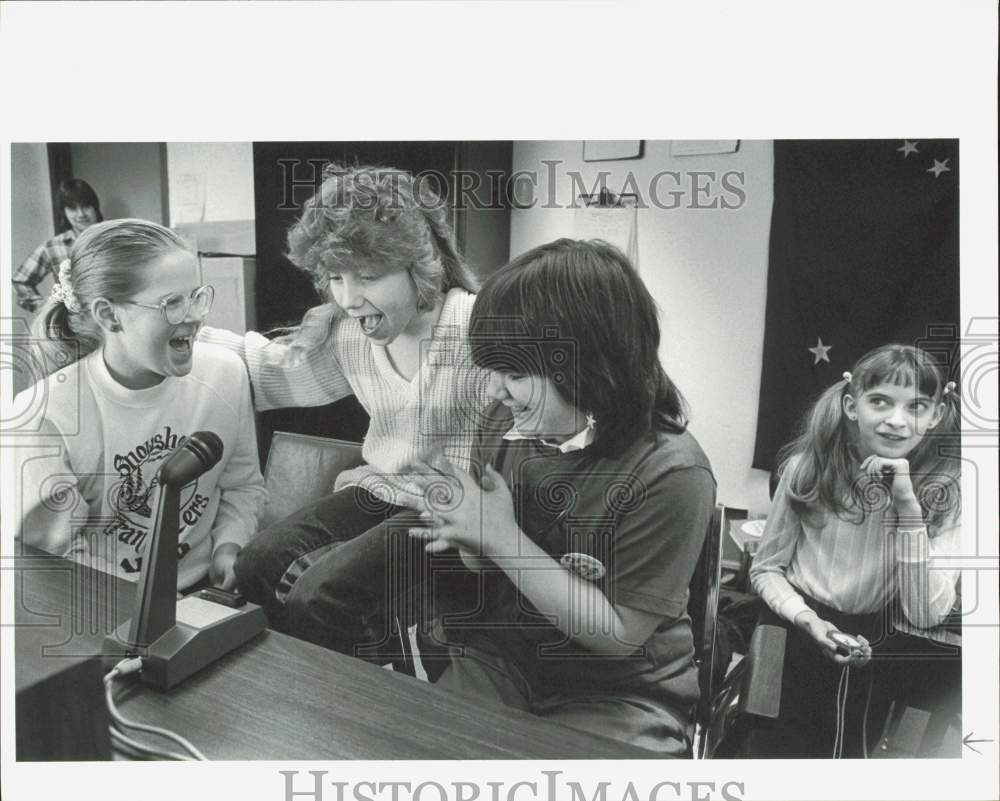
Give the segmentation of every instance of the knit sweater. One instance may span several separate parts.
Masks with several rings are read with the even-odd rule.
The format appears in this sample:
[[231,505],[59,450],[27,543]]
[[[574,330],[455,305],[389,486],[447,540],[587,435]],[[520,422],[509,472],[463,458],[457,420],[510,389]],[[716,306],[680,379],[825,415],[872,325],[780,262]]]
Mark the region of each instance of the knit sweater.
[[311,352],[301,364],[289,364],[287,345],[250,332],[243,336],[217,329],[203,328],[199,337],[237,352],[247,364],[257,410],[324,405],[353,394],[371,417],[363,448],[364,465],[340,474],[335,490],[354,485],[363,487],[384,501],[404,505],[409,495],[419,494],[408,480],[413,463],[440,452],[460,468],[469,469],[472,443],[482,413],[488,404],[486,372],[472,363],[468,339],[468,323],[475,297],[459,287],[448,291],[430,340],[422,343],[420,368],[412,380],[406,380],[394,369],[384,346],[375,345],[363,334],[359,321],[344,315],[335,320],[325,343]]
[[223,544],[245,545],[256,531],[257,513],[266,495],[259,465],[248,384],[242,365],[233,355],[211,345],[197,343],[191,373],[182,377],[168,377],[150,389],[130,390],[117,383],[108,372],[100,349],[49,376],[23,394],[46,399],[33,426],[36,435],[18,439],[16,451],[19,536],[26,543],[134,580],[140,572],[158,501],[157,471],[165,459],[195,431],[210,430],[221,438],[225,452],[216,466],[182,489],[178,557],[178,589],[189,587],[206,577],[214,550]]

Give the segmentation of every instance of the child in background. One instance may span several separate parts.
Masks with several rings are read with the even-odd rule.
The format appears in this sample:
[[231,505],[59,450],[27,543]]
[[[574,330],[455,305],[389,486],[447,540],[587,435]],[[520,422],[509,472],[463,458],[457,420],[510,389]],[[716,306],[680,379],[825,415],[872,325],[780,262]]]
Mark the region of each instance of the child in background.
[[91,225],[78,236],[69,258],[62,262],[51,296],[32,325],[47,364],[65,365],[26,391],[16,404],[36,396],[46,399],[31,442],[19,442],[18,481],[21,506],[19,536],[24,543],[136,580],[157,510],[157,469],[192,432],[210,429],[222,439],[224,452],[220,463],[182,490],[178,555],[178,590],[209,582],[229,590],[236,585],[233,567],[237,554],[255,533],[258,509],[265,493],[259,468],[248,380],[240,360],[222,349],[194,341],[198,330],[214,299],[212,286],[199,286],[196,258],[173,231],[144,220],[126,219]]
[[35,312],[44,301],[36,288],[48,275],[57,281],[59,267],[63,260],[69,257],[72,246],[78,235],[91,225],[103,221],[99,199],[95,191],[85,180],[72,178],[61,182],[58,191],[58,207],[62,209],[64,217],[70,228],[39,245],[25,261],[13,272],[12,281],[19,306],[29,312]]
[[692,711],[699,695],[690,617],[687,613],[688,589],[712,514],[715,484],[707,458],[686,428],[685,403],[659,362],[659,329],[655,303],[623,253],[606,243],[561,240],[533,249],[491,275],[477,298],[470,323],[474,361],[491,372],[490,393],[494,401],[474,463],[487,465],[476,477],[443,459],[430,462],[418,480],[424,490],[421,522],[410,534],[433,553],[457,548],[478,589],[460,615],[453,609],[436,632],[439,640],[455,647],[438,685],[476,701],[500,703],[668,756],[689,755]]
[[258,409],[324,405],[354,393],[371,418],[363,449],[364,466],[341,473],[329,496],[265,530],[241,556],[236,566],[240,591],[267,609],[272,623],[294,635],[352,655],[359,647],[388,641],[388,575],[395,569],[408,590],[411,574],[419,574],[426,556],[409,542],[401,515],[413,490],[408,476],[412,463],[437,452],[468,468],[473,435],[486,404],[486,375],[469,358],[467,328],[477,283],[452,242],[447,207],[426,182],[402,170],[363,166],[344,168],[333,164],[324,171],[324,182],[288,235],[290,260],[310,275],[329,304],[308,313],[299,332],[289,340],[269,341],[255,332],[243,336],[207,329],[204,337],[237,350],[246,361]]
[[[925,630],[940,624],[956,602],[957,571],[944,569],[935,560],[958,553],[960,545],[960,464],[957,451],[960,421],[959,395],[926,353],[907,345],[886,345],[863,356],[850,373],[824,393],[807,416],[803,433],[783,450],[780,483],[751,571],[752,586],[768,605],[761,622],[779,623],[788,629],[779,721],[761,731],[755,741],[761,756],[803,757],[864,756],[880,733],[891,685],[909,638],[896,634],[887,638],[887,622],[895,606],[912,626]],[[907,669],[917,677],[928,666],[906,658]],[[857,638],[838,651],[838,632]],[[875,662],[864,671],[858,670],[872,659],[874,646]],[[892,651],[894,660],[879,660]]]

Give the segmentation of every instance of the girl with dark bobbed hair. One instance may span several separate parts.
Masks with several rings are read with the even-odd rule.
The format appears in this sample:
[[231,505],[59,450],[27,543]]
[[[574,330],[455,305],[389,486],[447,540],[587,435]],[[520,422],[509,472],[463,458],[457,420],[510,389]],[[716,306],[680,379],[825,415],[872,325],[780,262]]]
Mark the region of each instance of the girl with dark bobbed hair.
[[659,363],[660,334],[655,303],[630,262],[618,249],[603,242],[562,239],[538,247],[515,259],[489,281],[477,299],[470,324],[473,359],[484,368],[515,374],[529,373],[548,379],[563,400],[599,420],[588,452],[593,456],[614,456],[655,425],[679,434],[687,426],[686,403]]
[[59,203],[64,212],[71,227],[81,230],[79,222],[75,221],[69,212],[81,209],[92,209],[94,219],[88,223],[100,222],[104,219],[101,210],[99,198],[93,188],[84,180],[77,178],[71,178],[61,182],[58,191]]
[[473,361],[490,372],[490,392],[495,404],[487,413],[473,463],[484,466],[472,475],[440,458],[427,464],[421,474],[423,524],[409,532],[432,553],[455,548],[477,579],[478,593],[464,612],[435,627],[437,638],[454,647],[439,684],[472,698],[499,702],[667,755],[689,754],[692,714],[699,693],[686,595],[714,506],[715,484],[709,462],[686,426],[685,403],[658,361],[659,329],[654,300],[625,256],[606,242],[561,240],[532,249],[489,277],[477,298],[469,325]]

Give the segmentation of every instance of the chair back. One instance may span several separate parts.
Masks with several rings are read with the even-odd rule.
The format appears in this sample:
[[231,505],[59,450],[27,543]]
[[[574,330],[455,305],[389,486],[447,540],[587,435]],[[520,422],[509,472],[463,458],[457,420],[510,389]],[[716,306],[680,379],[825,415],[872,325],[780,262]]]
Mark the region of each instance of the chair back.
[[[343,471],[363,464],[361,444],[342,440],[280,431],[276,431],[273,436],[264,472],[265,483],[270,499],[261,514],[260,525],[262,529],[332,492],[336,478]],[[392,658],[394,669],[412,676],[415,672],[406,624],[395,614],[391,622],[398,644],[398,656]]]
[[701,731],[708,725],[715,691],[716,631],[717,615],[721,577],[722,540],[725,520],[725,506],[717,505],[714,509],[695,570],[689,586],[688,614],[691,618],[700,693],[695,715],[695,727]]
[[353,442],[278,431],[274,433],[264,472],[265,483],[270,499],[261,514],[260,525],[262,529],[332,492],[337,475],[342,471],[362,464],[361,445]]

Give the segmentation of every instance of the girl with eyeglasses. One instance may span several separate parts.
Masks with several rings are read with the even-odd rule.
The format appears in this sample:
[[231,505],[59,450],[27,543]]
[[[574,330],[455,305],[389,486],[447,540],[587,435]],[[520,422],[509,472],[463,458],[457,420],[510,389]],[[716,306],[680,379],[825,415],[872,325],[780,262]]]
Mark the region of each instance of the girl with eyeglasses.
[[52,293],[33,323],[34,360],[40,379],[15,399],[15,408],[23,410],[25,438],[18,438],[19,536],[24,543],[133,579],[138,577],[154,521],[160,464],[191,434],[200,430],[214,431],[222,440],[225,454],[217,465],[182,490],[178,555],[178,589],[187,590],[208,582],[227,589],[235,586],[233,563],[256,529],[257,512],[265,493],[259,468],[248,378],[239,358],[216,346],[195,342],[196,335],[213,302],[212,286],[199,286],[197,260],[177,233],[157,224],[134,218],[96,224],[82,232],[59,269]]

